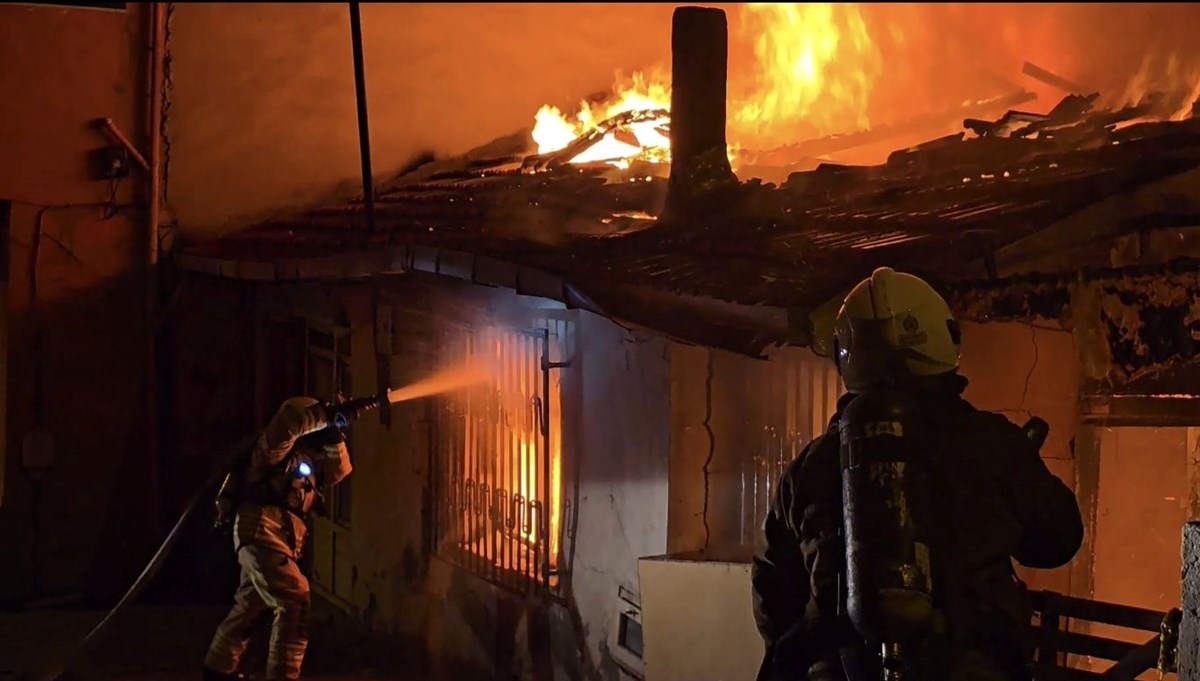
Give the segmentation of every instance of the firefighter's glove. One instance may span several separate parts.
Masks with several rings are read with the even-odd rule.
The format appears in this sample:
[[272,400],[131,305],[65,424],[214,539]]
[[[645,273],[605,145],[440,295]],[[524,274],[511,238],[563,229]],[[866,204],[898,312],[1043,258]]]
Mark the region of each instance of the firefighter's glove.
[[328,422],[337,429],[344,430],[356,419],[364,413],[388,403],[385,395],[356,398],[338,403],[326,403],[325,408]]
[[342,429],[334,425],[330,425],[315,434],[316,445],[327,448],[335,447],[346,441],[346,436]]

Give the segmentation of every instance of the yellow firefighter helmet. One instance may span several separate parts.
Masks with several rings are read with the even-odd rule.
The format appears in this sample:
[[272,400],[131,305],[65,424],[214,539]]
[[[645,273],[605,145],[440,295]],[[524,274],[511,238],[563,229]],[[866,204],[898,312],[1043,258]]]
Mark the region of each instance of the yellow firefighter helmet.
[[926,282],[919,277],[884,267],[875,270],[870,277],[862,281],[845,297],[834,324],[834,358],[848,391],[855,392],[879,385],[952,372],[958,368],[961,343],[959,327],[946,301]]

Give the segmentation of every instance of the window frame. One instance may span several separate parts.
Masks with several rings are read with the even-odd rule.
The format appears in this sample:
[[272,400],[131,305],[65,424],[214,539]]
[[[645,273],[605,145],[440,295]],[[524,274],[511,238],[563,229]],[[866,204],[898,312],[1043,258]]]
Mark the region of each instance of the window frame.
[[[351,356],[350,329],[346,326],[323,324],[306,320],[304,359],[304,381],[306,394],[321,400],[331,400],[340,395],[347,398],[353,395]],[[352,503],[353,493],[352,476],[337,485],[323,489],[325,504],[320,516],[347,530],[351,529],[353,524]],[[334,394],[318,395],[311,373],[313,369],[313,358],[329,363],[332,375],[329,381]],[[314,338],[317,334],[330,337],[329,347],[314,343]],[[353,450],[353,430],[347,433],[347,446]]]
[[[557,596],[566,564],[566,546],[570,539],[570,504],[564,482],[567,455],[564,438],[563,384],[551,372],[570,363],[554,360],[563,356],[571,331],[563,322],[546,318],[521,325],[462,326],[447,330],[442,348],[454,348],[456,358],[466,355],[468,344],[478,342],[478,338],[523,338],[532,341],[532,353],[515,359],[519,376],[521,366],[532,371],[521,378],[536,377],[535,391],[507,404],[523,410],[528,405],[534,433],[527,450],[513,426],[517,423],[502,397],[491,403],[493,386],[506,379],[497,377],[488,387],[484,414],[473,420],[494,418],[495,436],[483,432],[482,440],[488,444],[503,443],[506,438],[516,438],[522,449],[503,444],[482,456],[491,463],[483,465],[501,472],[484,472],[478,466],[479,458],[470,464],[471,448],[481,443],[467,438],[468,400],[479,399],[480,392],[438,396],[432,400],[431,485],[436,494],[431,518],[434,556],[510,592]],[[528,449],[536,449],[534,471],[537,499],[523,507],[505,487],[516,482],[528,461]],[[455,532],[478,532],[480,537],[464,543]],[[465,474],[468,464],[477,467],[470,475],[484,478],[477,482]],[[522,532],[527,518],[532,518],[528,532]]]

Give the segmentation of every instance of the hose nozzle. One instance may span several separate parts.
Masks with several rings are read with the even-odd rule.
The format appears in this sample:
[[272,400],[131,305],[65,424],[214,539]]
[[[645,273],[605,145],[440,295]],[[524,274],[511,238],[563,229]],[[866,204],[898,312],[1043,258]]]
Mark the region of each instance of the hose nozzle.
[[325,406],[329,423],[340,429],[345,429],[355,420],[363,414],[369,411],[380,407],[389,403],[386,391],[378,395],[354,398],[340,403],[330,403]]

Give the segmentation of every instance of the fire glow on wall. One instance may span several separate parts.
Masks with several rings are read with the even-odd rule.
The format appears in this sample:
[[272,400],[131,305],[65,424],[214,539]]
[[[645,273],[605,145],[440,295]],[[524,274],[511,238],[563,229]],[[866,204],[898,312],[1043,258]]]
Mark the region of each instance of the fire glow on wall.
[[489,367],[489,381],[440,399],[437,421],[435,478],[439,496],[436,531],[439,552],[448,559],[495,582],[521,590],[540,587],[555,589],[562,529],[562,449],[560,387],[548,355],[557,341],[547,329],[513,330],[487,326],[465,335],[455,355]]

